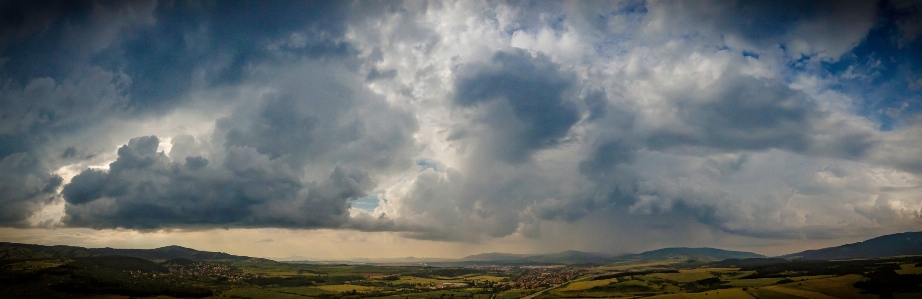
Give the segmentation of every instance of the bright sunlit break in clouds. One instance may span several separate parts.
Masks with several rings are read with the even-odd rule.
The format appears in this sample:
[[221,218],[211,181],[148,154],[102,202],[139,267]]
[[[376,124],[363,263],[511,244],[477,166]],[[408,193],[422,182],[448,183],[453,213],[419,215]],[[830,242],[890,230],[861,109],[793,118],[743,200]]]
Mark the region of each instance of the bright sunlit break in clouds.
[[568,250],[626,253],[671,246],[706,246],[776,255],[922,228],[922,1],[886,1],[432,1],[278,1],[3,1],[0,11],[0,241],[97,247],[148,248],[170,245],[264,257],[454,257],[483,252],[541,253]]

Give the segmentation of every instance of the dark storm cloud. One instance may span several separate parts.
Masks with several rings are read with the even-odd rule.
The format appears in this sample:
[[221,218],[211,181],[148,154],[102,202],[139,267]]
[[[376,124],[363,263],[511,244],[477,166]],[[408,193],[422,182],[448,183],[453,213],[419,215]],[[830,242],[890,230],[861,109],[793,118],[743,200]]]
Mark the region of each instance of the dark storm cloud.
[[692,33],[709,35],[713,38],[719,38],[728,45],[760,53],[779,47],[790,57],[797,61],[803,56],[835,61],[843,54],[855,47],[874,25],[874,12],[877,8],[874,1],[711,1],[674,3],[668,2],[648,4],[648,8],[657,14],[662,13],[663,21],[672,35],[679,35]]
[[64,224],[77,227],[151,229],[177,227],[252,227],[388,229],[382,225],[392,225],[385,219],[360,219],[354,222],[350,213],[351,201],[361,198],[377,186],[374,176],[413,166],[412,154],[416,151],[412,135],[418,128],[414,115],[387,103],[384,98],[365,89],[362,78],[333,63],[305,62],[292,69],[277,69],[271,91],[238,106],[231,115],[217,119],[211,137],[200,140],[188,135],[181,135],[171,139],[172,146],[169,156],[157,150],[161,141],[154,136],[136,138],[118,149],[118,159],[110,164],[108,171],[89,169],[74,177],[63,191],[66,202]]
[[72,147],[67,147],[64,151],[61,156],[63,158],[70,158],[74,157],[77,153],[77,151],[75,147],[71,146]]
[[588,108],[590,112],[588,119],[590,121],[604,117],[608,112],[609,109],[608,104],[608,99],[606,94],[604,90],[596,90],[588,94],[584,99],[584,101]]
[[162,152],[156,152],[159,140],[156,136],[134,138],[118,150],[118,159],[110,164],[109,171],[88,169],[76,176],[64,189],[63,194],[67,203],[65,225],[99,228],[122,228],[145,229],[180,227],[282,227],[302,228],[343,226],[349,219],[350,201],[364,196],[376,184],[365,172],[341,167],[334,168],[327,178],[319,182],[301,182],[299,173],[280,161],[261,154],[249,147],[231,147],[221,165],[206,167],[207,160],[201,157],[188,157],[184,163],[172,161]]
[[[291,1],[281,3],[209,1],[35,3],[20,1],[0,3],[0,205],[0,226],[24,226],[52,213],[63,196],[65,226],[132,229],[252,227],[327,228],[403,232],[406,237],[434,240],[477,241],[510,236],[542,237],[542,227],[589,227],[615,231],[654,229],[709,229],[735,235],[776,238],[840,236],[871,221],[919,226],[911,213],[895,213],[892,207],[920,205],[912,188],[919,181],[899,170],[920,173],[917,96],[922,84],[918,69],[919,28],[911,2],[752,1],[672,2],[380,2],[370,3]],[[376,210],[351,209],[351,201],[375,201],[369,194],[381,199]],[[643,221],[600,221],[625,216]]]
[[122,113],[128,105],[132,79],[117,70],[101,68],[86,61],[94,52],[110,46],[124,30],[136,28],[152,21],[150,14],[155,3],[148,1],[116,2],[84,1],[4,1],[0,6],[0,76],[3,82],[0,86],[0,157],[5,165],[0,182],[3,186],[2,199],[9,202],[9,209],[5,209],[4,224],[26,219],[47,203],[62,181],[60,177],[51,173],[63,165],[58,159],[73,158],[77,153],[73,146],[61,152],[56,149],[46,149],[47,144],[62,135],[72,134],[83,128]]
[[535,151],[553,146],[560,142],[579,119],[579,112],[567,93],[574,84],[574,78],[560,70],[560,66],[550,61],[548,57],[540,53],[534,57],[525,50],[518,50],[496,52],[486,64],[472,64],[461,66],[455,81],[455,90],[454,103],[463,107],[478,107],[482,109],[478,121],[489,127],[488,135],[480,146],[491,156],[508,162],[519,163],[526,162]]
[[[78,150],[105,148],[100,144],[71,144],[66,148],[51,148],[58,139],[79,136],[88,128],[134,116],[161,115],[187,103],[186,93],[194,89],[231,86],[248,82],[251,72],[267,65],[286,65],[304,60],[342,61],[355,54],[354,49],[342,40],[347,4],[339,2],[292,1],[283,3],[155,1],[53,1],[49,2],[5,1],[0,6],[0,80],[0,157],[18,176],[3,176],[4,199],[18,204],[7,213],[19,215],[4,223],[27,218],[49,201],[38,192],[57,188],[36,188],[62,183],[52,172],[76,160]],[[108,190],[111,179],[103,180],[95,169],[78,178],[66,192],[72,200],[82,203],[93,200],[95,195],[118,191]],[[188,149],[186,154],[175,161],[186,161],[190,170],[206,168],[208,162],[202,149]],[[130,152],[120,152],[120,163],[154,163],[135,159]],[[399,136],[381,136],[383,146],[400,142]],[[41,167],[22,167],[23,156]],[[405,119],[404,124],[413,129],[416,123]],[[86,143],[107,137],[94,135]],[[177,154],[181,156],[183,146],[180,138]],[[132,169],[131,167],[114,165],[116,169]],[[393,160],[381,159],[380,164],[388,164]]]
[[165,113],[180,103],[182,93],[197,86],[239,84],[249,77],[252,67],[264,63],[280,63],[303,57],[315,59],[325,57],[339,58],[353,54],[354,50],[340,39],[345,29],[343,21],[347,12],[344,2],[308,1],[287,1],[283,3],[208,1],[116,1],[110,2],[88,1],[64,1],[35,5],[20,1],[9,2],[2,11],[12,17],[4,21],[16,23],[6,32],[0,55],[8,60],[0,66],[0,74],[21,81],[46,76],[60,81],[85,65],[95,65],[108,70],[119,70],[131,78],[135,85],[130,89],[132,113]]
[[157,2],[151,1],[5,1],[0,10],[3,14],[3,26],[0,32],[0,55],[8,60],[0,66],[0,75],[22,82],[35,77],[50,77],[56,80],[61,80],[76,70],[85,66],[95,53],[118,43],[121,36],[125,31],[152,24],[155,20],[151,15]]
[[[0,184],[4,186],[3,199],[11,201],[5,219],[26,219],[48,202],[48,198],[56,192],[56,188],[46,188],[48,192],[37,192],[44,189],[38,185],[54,185],[58,176],[52,173],[62,165],[61,159],[71,159],[77,154],[76,147],[58,150],[47,149],[45,145],[59,136],[72,133],[113,115],[118,115],[127,104],[126,92],[132,82],[122,74],[108,72],[99,68],[87,68],[76,72],[62,82],[46,77],[31,79],[23,85],[8,81],[0,87],[0,158],[10,169],[4,169]],[[21,214],[13,218],[12,213]]]
[[306,64],[305,69],[286,74],[278,80],[276,93],[266,94],[261,101],[253,101],[254,106],[243,106],[230,116],[217,121],[214,141],[223,143],[223,147],[246,146],[256,149],[259,153],[283,160],[297,168],[309,165],[328,167],[347,164],[371,170],[384,170],[407,167],[413,163],[409,155],[415,151],[412,134],[419,129],[415,117],[407,111],[388,104],[384,99],[361,86],[363,82],[347,75],[334,75],[341,69],[323,64]]
[[376,68],[372,68],[372,69],[368,74],[366,78],[366,80],[370,82],[373,81],[385,79],[391,79],[396,76],[396,70],[392,70],[380,71]]
[[111,115],[120,113],[127,105],[127,93],[133,81],[124,74],[109,72],[99,68],[88,68],[76,72],[66,79],[59,81],[46,77],[32,79],[22,86],[15,83],[0,85],[0,134],[19,136],[28,139],[40,139],[48,134],[69,132]]
[[62,182],[62,177],[52,174],[46,163],[27,153],[17,153],[4,157],[0,162],[0,203],[4,207],[0,213],[0,226],[29,227],[28,219],[36,210],[53,201],[58,188]]
[[757,150],[771,148],[781,148],[794,151],[805,151],[809,145],[811,120],[819,116],[814,104],[809,101],[806,96],[778,82],[767,83],[763,80],[736,77],[726,78],[708,90],[680,91],[672,95],[683,126],[655,133],[649,137],[647,144],[654,149],[678,145],[701,145],[734,150],[738,149]]
[[315,59],[326,57],[337,58],[352,54],[351,47],[339,39],[344,31],[343,20],[346,13],[344,2],[308,1],[287,1],[283,3],[251,2],[179,2],[159,4],[156,15],[160,23],[137,31],[119,47],[99,54],[99,60],[108,65],[124,69],[137,82],[132,91],[132,102],[141,109],[164,111],[179,102],[178,96],[195,84],[206,85],[221,85],[242,83],[249,78],[255,66],[266,63],[284,63],[304,57]]

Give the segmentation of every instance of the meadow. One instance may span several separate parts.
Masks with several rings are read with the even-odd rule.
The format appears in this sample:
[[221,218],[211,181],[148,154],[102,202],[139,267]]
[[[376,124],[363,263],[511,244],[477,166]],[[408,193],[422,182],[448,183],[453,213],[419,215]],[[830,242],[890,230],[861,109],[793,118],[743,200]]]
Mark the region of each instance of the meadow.
[[0,292],[10,298],[277,298],[433,298],[511,299],[516,298],[748,298],[771,299],[822,298],[866,299],[877,298],[922,298],[922,257],[905,256],[893,258],[839,261],[800,261],[730,260],[708,263],[689,261],[637,261],[613,265],[553,266],[490,266],[440,267],[375,265],[329,265],[282,263],[249,264],[240,262],[175,260],[155,261],[119,256],[103,256],[71,259],[38,258],[33,260],[5,261],[0,269]]

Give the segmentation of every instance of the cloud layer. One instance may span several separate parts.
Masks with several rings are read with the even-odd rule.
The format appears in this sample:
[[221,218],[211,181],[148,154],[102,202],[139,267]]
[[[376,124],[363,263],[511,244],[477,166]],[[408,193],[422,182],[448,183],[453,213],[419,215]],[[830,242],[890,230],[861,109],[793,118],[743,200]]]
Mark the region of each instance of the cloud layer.
[[[83,227],[103,229],[325,228],[397,233],[406,238],[468,242],[514,237],[553,242],[562,230],[578,235],[644,240],[643,231],[697,231],[768,240],[855,237],[922,229],[922,63],[917,4],[911,1],[755,2],[664,2],[660,1],[496,3],[468,2],[291,2],[272,4],[152,2],[65,2],[39,6],[24,2],[4,3],[0,39],[0,159],[0,225],[11,227]],[[53,210],[61,215],[53,219],[36,218]]]

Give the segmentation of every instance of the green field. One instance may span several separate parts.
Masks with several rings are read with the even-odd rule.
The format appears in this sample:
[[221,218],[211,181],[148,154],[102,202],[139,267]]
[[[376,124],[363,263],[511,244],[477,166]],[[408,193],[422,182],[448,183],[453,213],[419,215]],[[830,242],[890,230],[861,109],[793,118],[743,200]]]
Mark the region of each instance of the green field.
[[597,280],[583,281],[579,281],[571,283],[564,287],[559,289],[558,291],[568,292],[569,291],[580,291],[590,289],[596,287],[604,286],[618,281],[617,277],[611,279]]
[[317,286],[316,289],[333,292],[344,292],[355,291],[359,293],[368,293],[379,289],[374,287],[355,285],[351,285],[341,284],[339,285],[325,285]]
[[715,277],[711,271],[702,271],[695,269],[697,270],[683,270],[678,273],[661,273],[645,275],[644,279],[656,278],[664,280],[672,281],[680,283],[687,283],[709,278]]
[[725,299],[743,299],[756,298],[747,292],[740,289],[724,289],[713,291],[694,293],[670,294],[647,297],[653,299]]
[[700,263],[642,261],[602,266],[561,266],[441,267],[359,265],[323,265],[280,263],[246,263],[180,260],[159,262],[124,256],[98,256],[69,259],[51,259],[43,257],[32,260],[6,261],[0,269],[0,293],[9,298],[238,298],[242,299],[283,298],[351,299],[366,298],[442,299],[587,298],[748,298],[771,299],[822,298],[864,299],[881,298],[914,298],[922,294],[921,257],[899,257],[876,260],[820,261],[783,261],[775,263],[721,267]]

